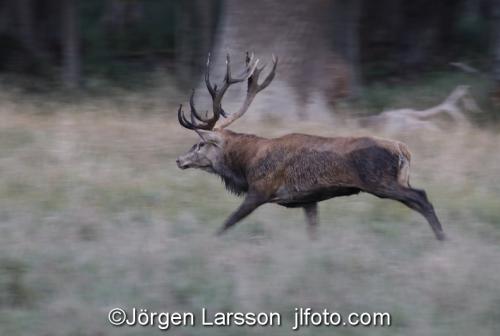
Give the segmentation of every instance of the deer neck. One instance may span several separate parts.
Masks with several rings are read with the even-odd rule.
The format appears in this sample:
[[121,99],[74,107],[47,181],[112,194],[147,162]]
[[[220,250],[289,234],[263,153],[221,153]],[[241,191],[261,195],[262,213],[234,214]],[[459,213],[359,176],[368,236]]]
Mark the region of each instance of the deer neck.
[[252,161],[256,154],[258,147],[258,142],[263,139],[253,135],[236,133],[229,131],[224,131],[225,142],[223,154],[221,159],[214,169],[215,173],[219,175],[224,182],[227,189],[234,194],[239,195],[246,193],[248,191],[247,170],[251,167]]

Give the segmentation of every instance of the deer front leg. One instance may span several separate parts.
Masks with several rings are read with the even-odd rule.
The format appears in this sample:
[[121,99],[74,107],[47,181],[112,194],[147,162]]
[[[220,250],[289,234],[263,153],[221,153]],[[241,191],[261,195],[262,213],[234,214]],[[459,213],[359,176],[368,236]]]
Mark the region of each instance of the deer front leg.
[[225,231],[252,212],[258,207],[266,202],[264,198],[256,194],[248,194],[242,203],[236,211],[234,211],[224,223],[222,227],[217,231],[217,235],[222,235]]
[[309,204],[308,204],[303,207],[306,217],[308,233],[310,238],[314,240],[317,238],[318,213],[318,207],[317,203],[311,203]]

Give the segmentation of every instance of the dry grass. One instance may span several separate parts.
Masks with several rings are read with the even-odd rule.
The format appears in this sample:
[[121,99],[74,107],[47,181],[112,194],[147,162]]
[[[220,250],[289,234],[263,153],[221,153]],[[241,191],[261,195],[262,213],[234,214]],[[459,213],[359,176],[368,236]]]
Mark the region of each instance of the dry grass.
[[[225,191],[217,178],[198,171],[179,171],[173,159],[190,146],[196,137],[155,112],[146,117],[128,112],[144,105],[140,98],[129,97],[120,103],[104,99],[86,100],[76,105],[66,102],[45,102],[16,93],[3,93],[0,108],[0,335],[132,335],[161,334],[157,329],[113,328],[106,323],[106,312],[113,307],[141,307],[162,311],[198,311],[203,306],[218,310],[255,311],[279,311],[288,320],[295,306],[325,308],[335,311],[387,311],[392,313],[394,326],[387,328],[303,329],[302,335],[497,335],[500,325],[500,135],[474,128],[452,129],[445,134],[419,134],[395,136],[409,144],[413,151],[412,184],[427,190],[451,240],[437,243],[423,218],[398,204],[365,195],[322,202],[320,208],[321,238],[313,243],[307,239],[301,211],[265,205],[221,239],[212,234],[239,201]],[[239,129],[270,136],[296,131],[327,135],[361,133],[357,130],[311,123],[292,126],[280,124],[243,125]],[[171,335],[291,334],[287,327],[270,329],[213,329],[191,328],[169,330]],[[160,111],[159,97],[152,107]]]

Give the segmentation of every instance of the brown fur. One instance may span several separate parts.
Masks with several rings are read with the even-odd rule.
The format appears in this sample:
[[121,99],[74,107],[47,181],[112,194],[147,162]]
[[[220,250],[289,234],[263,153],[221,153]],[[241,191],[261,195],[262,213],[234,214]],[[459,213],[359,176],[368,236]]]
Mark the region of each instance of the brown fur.
[[[254,190],[278,201],[280,192],[286,190],[293,195],[327,188],[338,187],[354,188],[365,191],[369,188],[370,183],[375,184],[387,180],[388,183],[398,179],[400,171],[400,158],[409,161],[410,157],[409,151],[404,144],[398,142],[368,137],[346,137],[328,138],[302,134],[290,134],[279,138],[269,139],[235,133],[227,130],[219,131],[224,137],[224,163],[227,168],[238,172]],[[372,165],[375,170],[365,169],[361,163]],[[281,201],[287,203],[287,199]]]
[[316,222],[317,210],[312,206],[320,201],[335,197],[367,192],[382,198],[392,198],[425,215],[439,240],[444,238],[441,226],[435,214],[432,206],[428,201],[424,191],[411,188],[409,184],[409,170],[411,155],[406,145],[400,142],[372,137],[324,137],[302,134],[289,134],[278,138],[268,139],[246,134],[241,134],[226,130],[213,130],[223,141],[221,159],[213,164],[213,172],[221,176],[229,190],[239,195],[247,194],[245,201],[240,208],[226,222],[221,232],[234,224],[263,203],[275,203],[287,207],[303,207],[308,215],[308,223]]

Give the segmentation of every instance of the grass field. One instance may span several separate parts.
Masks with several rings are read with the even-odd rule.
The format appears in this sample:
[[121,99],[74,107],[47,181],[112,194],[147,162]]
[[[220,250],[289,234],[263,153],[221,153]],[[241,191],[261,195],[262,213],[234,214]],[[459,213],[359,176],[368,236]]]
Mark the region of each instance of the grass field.
[[[218,178],[199,171],[176,169],[175,157],[189,148],[196,136],[178,126],[172,115],[134,113],[146,109],[163,110],[161,95],[143,98],[132,95],[119,102],[98,98],[71,103],[71,98],[47,101],[20,93],[1,93],[0,98],[0,335],[145,335],[156,334],[187,335],[290,335],[293,307],[309,307],[341,312],[391,312],[393,326],[381,328],[371,327],[305,328],[298,335],[457,335],[494,336],[500,329],[500,134],[474,127],[451,128],[444,133],[420,133],[392,136],[407,142],[413,152],[412,185],[426,189],[450,240],[438,243],[424,219],[400,204],[366,195],[329,200],[320,204],[320,240],[308,240],[302,211],[270,205],[263,206],[224,236],[216,239],[214,232],[241,200],[227,193]],[[152,327],[114,328],[105,320],[110,307],[137,308],[161,311],[199,311],[202,307],[223,311],[275,311],[283,314],[284,328],[213,328],[189,327],[162,332]],[[274,136],[294,131],[325,135],[364,134],[368,131],[314,123],[296,125],[239,123],[239,130]]]

